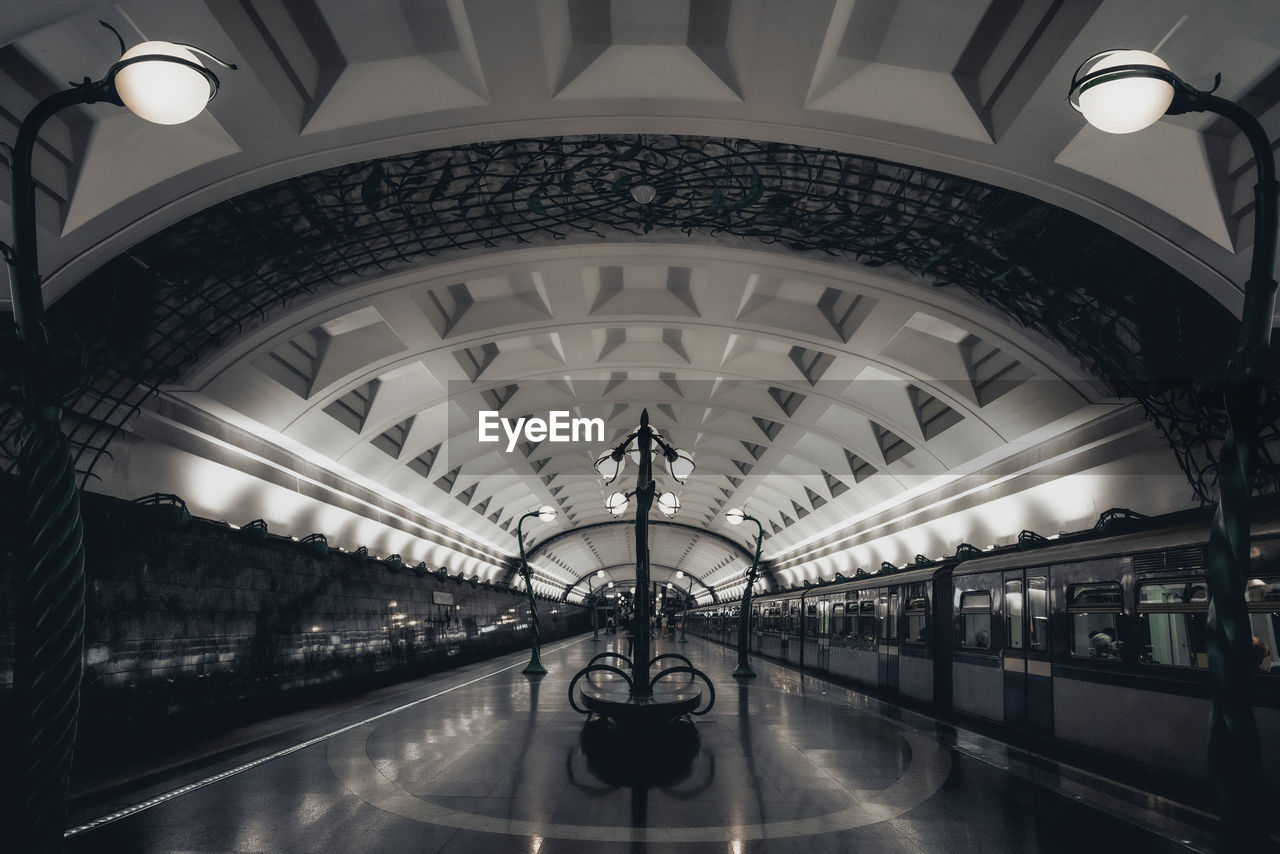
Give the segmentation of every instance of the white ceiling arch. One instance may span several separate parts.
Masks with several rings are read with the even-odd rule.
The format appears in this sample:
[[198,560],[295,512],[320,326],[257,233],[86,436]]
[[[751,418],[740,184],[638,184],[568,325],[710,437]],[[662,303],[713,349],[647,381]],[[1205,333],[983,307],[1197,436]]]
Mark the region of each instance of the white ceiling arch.
[[[1057,528],[1083,522],[1115,503],[1157,513],[1189,501],[1175,464],[1127,401],[1113,399],[1065,348],[952,288],[941,292],[919,277],[694,235],[675,243],[669,234],[449,256],[288,305],[209,351],[144,410],[114,458],[99,469],[105,489],[131,498],[215,470],[227,487],[190,498],[196,509],[218,517],[252,499],[286,529],[340,525],[351,546],[375,537],[410,556],[403,529],[432,544],[442,537],[483,576],[500,574],[514,548],[512,519],[547,501],[562,511],[553,531],[602,519],[602,487],[583,472],[586,449],[536,447],[507,454],[476,442],[473,419],[483,406],[517,417],[564,404],[598,411],[614,440],[648,405],[656,423],[697,454],[700,472],[682,493],[688,520],[723,531],[723,508],[743,503],[766,523],[769,555],[785,563],[795,580],[830,574],[851,561],[872,567],[952,545],[961,530],[998,540],[1019,525]],[[50,300],[66,294],[87,272],[182,218],[281,179],[366,159],[493,140],[585,133],[719,135],[813,146],[948,172],[1023,192],[1084,215],[1147,250],[1237,313],[1251,236],[1250,167],[1241,139],[1195,115],[1161,122],[1140,140],[1107,138],[1085,127],[1063,104],[1069,73],[1083,57],[1118,42],[1155,47],[1192,83],[1223,71],[1225,96],[1243,98],[1275,133],[1280,40],[1275,4],[1181,0],[1151,8],[1113,0],[1060,4],[729,0],[362,3],[358,15],[337,0],[251,6],[189,0],[104,4],[70,1],[11,9],[0,26],[0,125],[64,83],[110,66],[114,41],[96,23],[103,16],[127,34],[192,42],[238,62],[208,114],[180,129],[149,128],[106,106],[69,112],[48,125],[39,159],[42,261]],[[981,507],[1032,494],[1047,476],[1088,480],[1066,507],[1033,497],[984,518]],[[547,591],[568,584],[577,568],[537,564]],[[690,569],[717,585],[713,558]]]
[[[562,513],[552,527],[525,524],[539,538],[609,519],[602,502],[608,491],[590,468],[595,457],[634,427],[642,407],[670,440],[692,452],[700,468],[680,493],[682,519],[723,534],[742,536],[724,523],[723,509],[743,504],[764,522],[771,556],[829,534],[857,518],[1054,440],[1069,445],[1074,430],[1127,405],[1106,395],[1061,348],[1009,325],[982,303],[903,273],[735,247],[658,243],[624,246],[564,243],[466,257],[371,279],[301,305],[206,357],[182,384],[167,389],[188,432],[201,411],[231,429],[268,435],[497,549],[514,552],[514,522],[525,510],[549,502]],[[477,414],[485,408],[513,419],[559,409],[605,421],[604,441],[480,443]],[[467,327],[443,328],[430,295],[467,290]],[[719,555],[681,555],[671,561],[713,587],[728,577]],[[591,563],[584,554],[536,563],[551,584],[566,585]],[[837,332],[818,304],[825,298],[861,305],[857,322]],[[679,311],[661,312],[661,299],[671,297],[672,270],[691,285]],[[518,295],[520,283],[536,282],[536,311]],[[602,302],[599,281],[606,267],[619,283]]]

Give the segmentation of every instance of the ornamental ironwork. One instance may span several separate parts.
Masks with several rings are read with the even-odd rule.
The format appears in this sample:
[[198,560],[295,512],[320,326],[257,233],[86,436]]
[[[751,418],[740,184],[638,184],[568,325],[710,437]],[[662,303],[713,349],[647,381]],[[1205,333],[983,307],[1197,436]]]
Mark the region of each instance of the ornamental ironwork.
[[[50,314],[67,346],[67,423],[82,484],[144,402],[163,385],[177,381],[204,356],[299,299],[454,253],[559,241],[662,240],[731,241],[801,253],[815,252],[873,267],[894,265],[942,287],[960,287],[1032,329],[1061,343],[1119,396],[1137,398],[1171,444],[1197,497],[1212,501],[1223,412],[1218,376],[1234,339],[1235,319],[1196,285],[1139,248],[1080,216],[1024,195],[949,174],[835,151],[749,140],[672,136],[581,136],[477,143],[349,164],[286,180],[217,204],[161,232],[108,263],[53,307]],[[1277,492],[1280,396],[1270,387],[1258,491]],[[0,407],[0,451],[12,469],[17,418],[12,401]],[[652,186],[653,200],[641,205],[632,189]]]

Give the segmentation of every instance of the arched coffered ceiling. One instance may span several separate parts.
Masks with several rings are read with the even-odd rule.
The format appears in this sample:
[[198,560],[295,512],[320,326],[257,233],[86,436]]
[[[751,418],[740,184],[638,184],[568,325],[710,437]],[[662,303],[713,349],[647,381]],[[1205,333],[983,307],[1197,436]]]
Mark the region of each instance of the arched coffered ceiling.
[[[1165,120],[1136,138],[1107,137],[1084,126],[1063,101],[1071,70],[1090,53],[1121,43],[1154,48],[1192,83],[1224,75],[1223,95],[1244,100],[1274,131],[1280,94],[1280,15],[1270,3],[1211,3],[682,0],[219,3],[54,3],[13,9],[0,26],[0,124],[59,86],[110,66],[114,41],[96,22],[106,18],[133,42],[144,36],[190,42],[237,62],[207,114],[180,128],[155,128],[101,105],[61,115],[47,128],[39,161],[42,265],[64,321],[94,341],[98,372],[68,419],[81,464],[109,492],[179,491],[209,516],[269,515],[277,524],[498,579],[510,570],[518,517],[543,502],[561,511],[553,525],[525,522],[534,542],[608,520],[590,460],[633,428],[643,407],[669,440],[693,453],[699,470],[681,492],[683,521],[752,546],[722,520],[725,507],[744,504],[766,527],[766,553],[783,584],[1017,534],[1018,527],[1076,527],[1114,504],[1155,513],[1187,502],[1212,470],[1197,441],[1207,403],[1152,381],[1183,378],[1224,351],[1251,240],[1251,164],[1234,132],[1199,116]],[[589,573],[635,557],[621,528],[566,536],[534,559],[541,591],[561,592]],[[656,527],[654,562],[731,595],[746,560],[715,538]],[[484,409],[512,419],[562,410],[605,421],[603,442],[481,442],[476,428]],[[639,206],[629,192],[640,183],[655,187],[656,201]]]

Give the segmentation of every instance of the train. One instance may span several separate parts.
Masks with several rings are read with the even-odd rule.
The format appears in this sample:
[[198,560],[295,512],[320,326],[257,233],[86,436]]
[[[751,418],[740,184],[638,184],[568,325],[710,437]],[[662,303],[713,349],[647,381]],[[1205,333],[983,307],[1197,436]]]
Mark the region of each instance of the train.
[[[1092,530],[1048,538],[1024,531],[1017,544],[984,551],[962,545],[954,556],[866,573],[858,569],[853,578],[761,595],[750,604],[749,652],[858,685],[1012,733],[1122,760],[1130,769],[1202,788],[1209,776],[1206,746],[1210,701],[1207,642],[1209,603],[1205,561],[1210,519],[1205,512],[1187,512],[1156,518],[1109,510]],[[1246,596],[1253,637],[1253,704],[1268,780],[1280,777],[1280,515],[1270,512],[1254,526]],[[687,631],[734,646],[738,641],[739,603],[721,603],[690,609]]]

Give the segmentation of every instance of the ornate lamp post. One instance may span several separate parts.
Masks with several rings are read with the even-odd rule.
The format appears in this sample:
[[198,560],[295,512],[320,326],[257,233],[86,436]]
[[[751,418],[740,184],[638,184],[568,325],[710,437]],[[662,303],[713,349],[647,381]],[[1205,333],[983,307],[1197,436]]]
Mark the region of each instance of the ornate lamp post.
[[[592,577],[588,576],[588,583],[589,589],[588,596],[588,600],[591,610],[591,620],[593,631],[592,641],[599,642],[598,629],[598,610],[597,605],[592,588]],[[606,576],[604,570],[598,570],[593,576],[602,579]]]
[[[689,601],[692,597],[693,577],[690,575],[687,595],[684,597],[682,605],[680,643],[687,643],[686,631],[687,615],[687,606]],[[677,571],[676,574],[677,579],[681,579],[685,577],[683,571]]]
[[[636,576],[633,624],[639,628],[632,632],[635,642],[632,669],[631,696],[637,700],[650,697],[650,638],[648,628],[652,610],[648,540],[648,514],[656,499],[660,511],[671,517],[679,508],[678,498],[671,492],[656,495],[656,482],[653,477],[652,464],[655,447],[666,461],[669,473],[678,483],[683,483],[694,471],[694,462],[688,454],[669,445],[650,425],[647,409],[642,412],[640,426],[616,447],[599,458],[594,466],[608,485],[621,474],[626,456],[634,443],[633,459],[638,465],[637,481],[634,493],[637,503],[635,529],[636,555]],[[606,499],[606,506],[613,515],[621,515],[627,508],[629,496],[616,491]]]
[[61,426],[63,389],[58,388],[52,333],[45,324],[42,285],[38,265],[35,181],[32,170],[33,149],[44,123],[66,107],[103,102],[127,107],[146,121],[173,125],[196,117],[218,90],[218,80],[187,46],[151,41],[125,51],[121,40],[122,56],[99,81],[85,81],[41,100],[22,121],[12,151],[12,213],[14,240],[7,257],[12,269],[12,306],[19,349],[23,421],[18,464],[21,505],[17,571],[14,704],[14,763],[19,801],[11,804],[16,850],[39,852],[61,850],[80,695],[84,617],[84,578],[83,529],[74,464]]
[[521,572],[529,602],[532,637],[531,657],[529,662],[521,672],[526,675],[545,675],[547,671],[540,661],[540,631],[538,625],[534,592],[532,586],[532,572],[527,560],[523,530],[523,525],[526,520],[536,517],[543,522],[549,522],[555,519],[557,510],[549,505],[544,505],[521,516],[517,526],[517,536],[521,562]]
[[1212,688],[1209,757],[1220,806],[1220,851],[1260,849],[1265,836],[1264,783],[1259,738],[1251,707],[1251,630],[1245,596],[1250,556],[1250,502],[1256,469],[1262,383],[1276,381],[1270,342],[1277,283],[1274,278],[1277,238],[1277,181],[1270,139],[1256,118],[1240,105],[1184,83],[1154,54],[1129,49],[1100,52],[1083,63],[1074,74],[1068,100],[1094,126],[1116,134],[1144,129],[1164,115],[1209,111],[1233,122],[1249,141],[1256,167],[1254,240],[1250,277],[1246,284],[1237,348],[1227,362],[1224,398],[1228,421],[1218,466],[1220,494],[1208,545],[1207,578],[1211,600],[1208,643]]
[[739,678],[752,678],[756,675],[749,665],[748,656],[751,597],[756,579],[763,538],[763,528],[760,522],[740,508],[733,508],[726,512],[726,519],[730,525],[740,525],[744,520],[753,522],[757,528],[756,544],[752,563],[749,569],[741,603],[738,630],[738,664],[732,675]]

